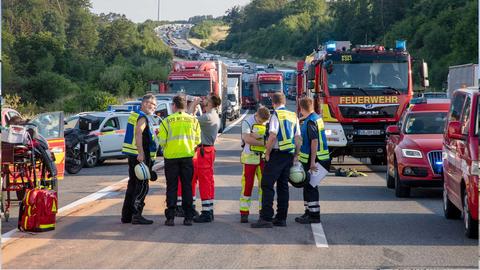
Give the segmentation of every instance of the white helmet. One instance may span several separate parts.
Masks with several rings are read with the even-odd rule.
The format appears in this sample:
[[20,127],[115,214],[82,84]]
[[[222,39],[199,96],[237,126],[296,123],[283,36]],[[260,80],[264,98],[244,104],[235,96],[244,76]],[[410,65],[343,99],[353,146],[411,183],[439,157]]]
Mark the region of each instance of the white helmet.
[[296,163],[290,168],[289,181],[294,187],[300,188],[304,186],[306,178],[306,174],[300,162]]
[[151,177],[149,168],[142,162],[138,164],[137,164],[134,169],[136,177],[140,180],[149,180]]

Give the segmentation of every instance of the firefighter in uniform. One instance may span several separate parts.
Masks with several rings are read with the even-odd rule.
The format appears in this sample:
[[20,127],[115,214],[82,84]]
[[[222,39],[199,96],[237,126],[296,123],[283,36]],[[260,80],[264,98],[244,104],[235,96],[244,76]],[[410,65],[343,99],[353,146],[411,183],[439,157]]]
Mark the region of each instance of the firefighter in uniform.
[[255,177],[257,177],[258,183],[259,209],[261,209],[261,198],[262,196],[261,183],[264,165],[265,144],[266,130],[266,123],[270,117],[270,111],[265,107],[260,107],[255,114],[250,116],[243,121],[242,122],[242,132],[243,150],[241,154],[241,162],[243,166],[242,181],[242,188],[240,200],[240,207],[241,223],[248,223],[248,218],[251,202],[251,198]]
[[[262,189],[262,207],[259,220],[255,223],[251,224],[251,228],[271,228],[274,226],[286,226],[286,221],[288,209],[289,193],[288,179],[293,162],[298,160],[298,155],[301,145],[301,136],[300,129],[296,113],[286,110],[285,105],[286,101],[284,93],[275,93],[272,97],[272,104],[274,108],[274,113],[270,119],[269,126],[269,136],[266,145],[266,149],[265,158],[266,162],[261,185]],[[277,213],[274,219],[273,202],[275,193],[274,188],[276,182],[277,200]]]
[[122,153],[128,155],[129,179],[122,210],[121,223],[144,224],[152,224],[154,221],[146,219],[142,215],[143,209],[145,204],[144,201],[149,189],[149,184],[148,180],[143,181],[136,178],[134,169],[136,165],[142,162],[151,170],[156,156],[157,148],[155,141],[155,135],[153,129],[153,123],[151,118],[157,106],[155,95],[148,94],[143,97],[140,110],[138,111],[132,111],[128,119],[125,137],[122,150]]
[[302,224],[320,223],[320,215],[319,192],[317,188],[312,186],[309,182],[309,172],[317,171],[316,163],[318,163],[328,171],[331,163],[323,121],[321,117],[314,112],[313,98],[305,97],[299,101],[300,112],[304,118],[304,121],[301,127],[302,140],[302,144],[299,157],[299,161],[301,162],[307,176],[307,178],[303,190],[305,213],[301,216],[295,218],[295,221]]
[[170,226],[174,226],[174,220],[176,207],[178,180],[180,178],[182,189],[182,207],[184,211],[185,217],[183,224],[191,227],[193,220],[192,182],[193,174],[193,163],[192,159],[195,152],[195,148],[200,142],[200,127],[197,119],[193,116],[185,112],[187,104],[184,96],[178,95],[173,98],[173,111],[175,112],[163,120],[160,126],[158,135],[159,143],[163,150],[165,163],[164,167],[167,185],[167,208],[165,211],[166,218],[165,225]]

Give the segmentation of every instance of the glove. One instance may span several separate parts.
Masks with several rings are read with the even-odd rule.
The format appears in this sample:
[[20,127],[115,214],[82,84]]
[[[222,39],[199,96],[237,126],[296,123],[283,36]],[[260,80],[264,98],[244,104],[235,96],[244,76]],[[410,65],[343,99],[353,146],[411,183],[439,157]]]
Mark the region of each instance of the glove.
[[150,181],[156,181],[158,177],[158,176],[155,171],[151,170],[150,173],[151,177]]

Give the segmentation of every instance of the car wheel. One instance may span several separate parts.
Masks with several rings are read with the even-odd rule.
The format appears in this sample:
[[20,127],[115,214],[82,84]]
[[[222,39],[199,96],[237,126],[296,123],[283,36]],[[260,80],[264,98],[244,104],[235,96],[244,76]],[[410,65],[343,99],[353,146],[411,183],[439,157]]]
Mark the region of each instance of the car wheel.
[[391,189],[395,188],[395,177],[391,176],[390,173],[390,166],[388,162],[387,161],[386,176],[386,182],[387,188]]
[[478,238],[478,221],[473,220],[473,219],[470,213],[468,202],[468,196],[467,191],[464,191],[463,200],[463,215],[464,225],[465,235],[469,238]]
[[446,183],[444,183],[443,190],[443,206],[444,214],[445,218],[450,219],[459,219],[461,216],[461,211],[449,200],[448,196],[448,192],[446,187]]
[[96,166],[99,159],[99,149],[95,149],[97,150],[87,152],[85,155],[85,159],[84,166],[88,168],[92,168]]
[[404,186],[402,185],[399,174],[398,169],[398,165],[395,159],[394,165],[394,169],[395,185],[395,193],[396,197],[402,198],[411,196],[410,195],[410,187]]

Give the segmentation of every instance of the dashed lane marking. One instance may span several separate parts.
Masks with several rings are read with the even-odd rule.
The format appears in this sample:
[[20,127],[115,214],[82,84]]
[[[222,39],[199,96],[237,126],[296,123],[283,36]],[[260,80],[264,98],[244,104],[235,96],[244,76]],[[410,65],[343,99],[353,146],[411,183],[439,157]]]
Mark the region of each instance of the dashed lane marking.
[[325,233],[323,227],[321,223],[312,223],[311,226],[314,238],[316,245],[317,248],[328,248],[328,244]]

